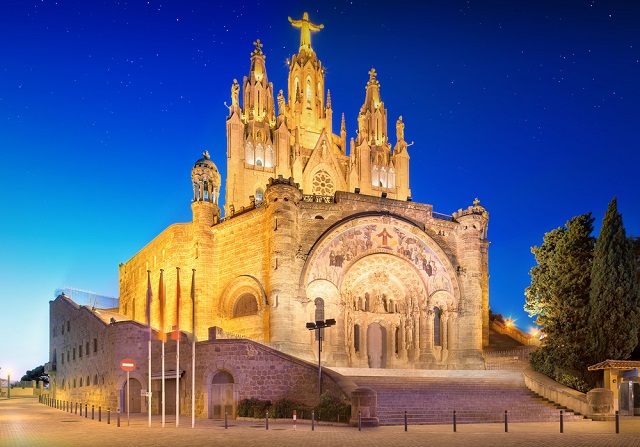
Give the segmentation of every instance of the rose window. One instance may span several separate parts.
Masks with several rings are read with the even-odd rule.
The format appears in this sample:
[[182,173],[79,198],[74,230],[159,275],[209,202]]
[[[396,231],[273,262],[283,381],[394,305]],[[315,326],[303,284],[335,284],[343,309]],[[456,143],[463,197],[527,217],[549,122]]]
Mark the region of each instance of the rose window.
[[317,195],[330,196],[334,194],[335,188],[331,176],[325,171],[319,171],[314,177],[312,184],[313,189],[312,193]]

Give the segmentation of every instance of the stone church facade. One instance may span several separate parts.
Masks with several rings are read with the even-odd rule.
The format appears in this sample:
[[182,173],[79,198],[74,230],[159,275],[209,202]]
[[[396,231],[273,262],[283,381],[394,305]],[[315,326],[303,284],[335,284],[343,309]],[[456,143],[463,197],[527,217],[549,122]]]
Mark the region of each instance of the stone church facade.
[[[218,337],[244,337],[263,342],[287,354],[317,363],[319,335],[322,339],[321,361],[328,366],[386,368],[467,369],[485,368],[481,350],[488,342],[488,212],[477,202],[448,216],[434,212],[431,205],[413,202],[409,182],[409,145],[405,140],[402,116],[395,121],[395,141],[390,143],[388,118],[375,69],[370,70],[363,104],[357,117],[357,137],[347,140],[344,114],[336,134],[330,92],[325,89],[325,70],[310,44],[310,33],[323,27],[309,21],[306,12],[302,20],[290,20],[301,32],[300,48],[289,62],[288,93],[276,92],[268,79],[261,41],[255,41],[247,77],[232,82],[227,128],[227,170],[224,218],[218,203],[222,177],[206,152],[192,169],[192,221],[170,226],[128,261],[120,265],[120,315],[146,324],[148,276],[150,272],[153,295],[150,311],[151,326],[169,331],[178,314],[180,329],[195,332],[198,340],[206,340],[211,327],[217,327]],[[335,318],[336,325],[321,332],[306,330],[306,322]],[[166,297],[164,309],[157,302],[161,268]],[[190,298],[190,275],[194,269],[196,281],[193,305]],[[178,267],[183,274],[178,301]]]

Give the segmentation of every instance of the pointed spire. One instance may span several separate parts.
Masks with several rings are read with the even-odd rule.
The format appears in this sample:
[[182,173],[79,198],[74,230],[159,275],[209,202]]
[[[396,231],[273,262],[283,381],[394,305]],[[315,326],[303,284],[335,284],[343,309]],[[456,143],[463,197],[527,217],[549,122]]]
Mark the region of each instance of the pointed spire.
[[341,133],[344,132],[346,132],[346,126],[345,117],[344,113],[342,113],[341,124]]
[[329,109],[331,109],[331,99],[330,90],[327,90],[327,103],[326,107]]

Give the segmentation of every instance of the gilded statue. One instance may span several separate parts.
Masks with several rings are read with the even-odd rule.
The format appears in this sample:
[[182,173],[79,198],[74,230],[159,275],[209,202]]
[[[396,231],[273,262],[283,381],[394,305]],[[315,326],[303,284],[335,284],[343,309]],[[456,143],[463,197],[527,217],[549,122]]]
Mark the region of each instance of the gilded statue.
[[311,49],[310,38],[310,31],[318,31],[324,28],[323,24],[318,25],[314,24],[308,20],[308,13],[304,11],[302,20],[293,20],[290,16],[288,19],[293,27],[301,29],[300,49]]

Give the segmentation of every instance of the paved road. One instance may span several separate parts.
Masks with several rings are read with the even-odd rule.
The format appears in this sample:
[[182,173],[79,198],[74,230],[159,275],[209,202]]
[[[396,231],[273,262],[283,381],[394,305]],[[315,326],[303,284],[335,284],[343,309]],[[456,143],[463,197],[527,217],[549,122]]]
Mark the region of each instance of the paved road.
[[161,427],[160,416],[153,416],[151,429],[146,415],[132,415],[131,424],[127,426],[126,415],[122,416],[120,428],[116,424],[116,416],[112,414],[110,426],[106,422],[106,415],[99,423],[96,409],[95,419],[82,417],[46,406],[31,398],[0,399],[0,446],[33,446],[37,447],[80,446],[205,446],[266,446],[280,447],[295,446],[316,447],[339,446],[388,447],[441,445],[454,446],[520,446],[640,446],[640,418],[621,418],[620,434],[615,434],[615,423],[589,421],[566,423],[564,433],[560,435],[558,423],[535,423],[509,424],[509,433],[504,433],[504,424],[488,424],[458,425],[458,431],[453,434],[451,426],[410,426],[406,433],[403,427],[384,427],[363,429],[341,426],[316,425],[314,432],[308,423],[299,423],[295,431],[290,421],[270,421],[269,430],[265,429],[264,421],[230,421],[228,429],[219,421],[197,419],[195,428],[191,428],[191,418],[181,417],[179,428],[175,428],[175,419],[167,417],[165,427]]

